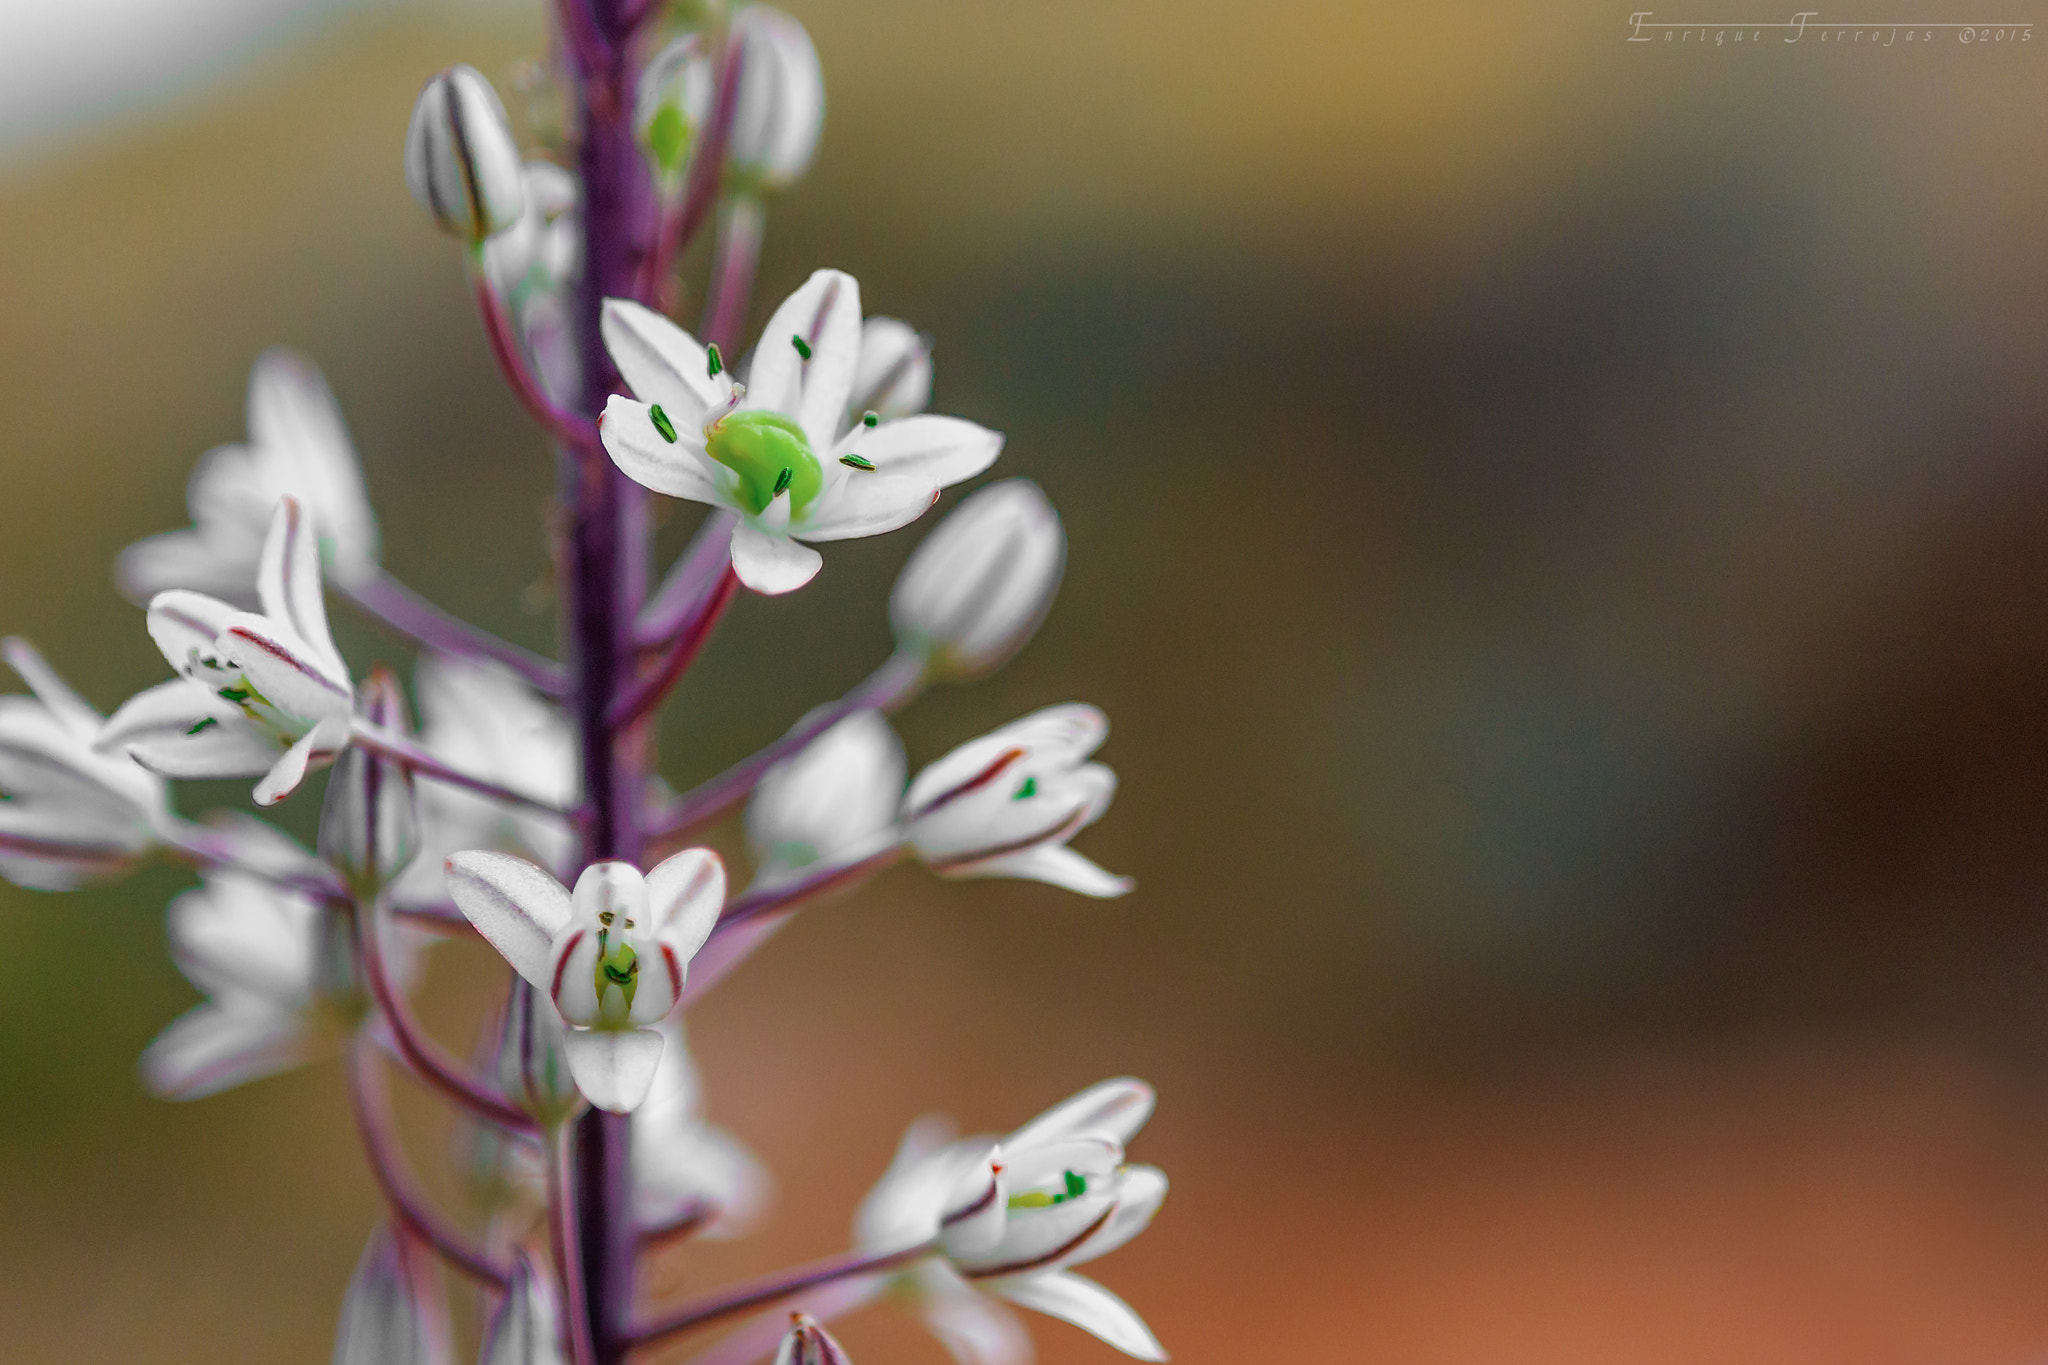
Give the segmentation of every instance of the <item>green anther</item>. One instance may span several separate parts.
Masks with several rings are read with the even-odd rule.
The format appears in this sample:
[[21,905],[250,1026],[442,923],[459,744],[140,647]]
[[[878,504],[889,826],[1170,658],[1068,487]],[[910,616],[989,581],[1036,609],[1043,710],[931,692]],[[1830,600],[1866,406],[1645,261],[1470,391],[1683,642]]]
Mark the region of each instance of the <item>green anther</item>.
[[650,415],[652,423],[658,432],[667,443],[675,443],[677,439],[676,430],[671,420],[659,405],[655,404],[650,406]]
[[226,687],[218,690],[217,695],[232,704],[241,705],[247,702],[253,696],[253,689],[242,687]]
[[1080,1196],[1086,1192],[1087,1186],[1085,1178],[1072,1170],[1064,1172],[1064,1182],[1067,1196],[1071,1198]]
[[793,334],[791,340],[795,349],[801,358],[806,361],[812,358],[812,349],[802,336]]
[[1018,800],[1030,799],[1038,794],[1038,790],[1035,775],[1027,778],[1014,795],[1013,799]]
[[864,413],[862,419],[863,425],[868,428],[874,428],[878,423],[879,417],[877,412],[870,410]]
[[875,465],[864,457],[854,453],[848,453],[840,457],[840,463],[851,468],[866,471],[871,471],[875,470]]
[[739,487],[733,491],[743,510],[754,515],[762,514],[780,493],[788,492],[792,517],[802,517],[825,486],[822,468],[799,424],[780,414],[763,410],[736,412],[718,421],[707,436],[706,449],[711,458],[737,474]]
[[197,735],[219,723],[218,718],[209,716],[201,719],[189,728],[185,733],[189,736]]
[[1009,1208],[1042,1208],[1054,1206],[1085,1194],[1087,1190],[1086,1178],[1078,1173],[1070,1170],[1063,1172],[1063,1192],[1033,1191],[1010,1196],[1007,1202]]
[[717,343],[712,343],[707,346],[708,372],[711,377],[715,377],[720,374],[723,368],[722,358]]

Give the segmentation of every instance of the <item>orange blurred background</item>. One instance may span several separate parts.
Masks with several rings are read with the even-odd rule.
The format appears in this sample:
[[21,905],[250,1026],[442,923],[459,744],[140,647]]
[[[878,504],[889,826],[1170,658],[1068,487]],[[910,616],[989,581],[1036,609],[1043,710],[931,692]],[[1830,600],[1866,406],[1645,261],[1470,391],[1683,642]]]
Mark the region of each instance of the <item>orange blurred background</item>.
[[[769,1159],[781,1190],[766,1232],[665,1262],[655,1287],[675,1293],[843,1248],[853,1208],[910,1118],[931,1108],[1001,1130],[1105,1074],[1142,1074],[1163,1099],[1134,1153],[1174,1179],[1155,1229],[1096,1266],[1183,1362],[2027,1362],[2048,1348],[2048,239],[2048,37],[2008,45],[1628,44],[1627,7],[1126,0],[791,2],[821,49],[831,103],[817,168],[772,216],[755,320],[818,264],[854,271],[869,306],[937,333],[938,405],[1009,433],[999,471],[1038,479],[1068,520],[1071,564],[1058,609],[1030,649],[989,683],[930,694],[899,722],[916,763],[1040,704],[1088,699],[1110,712],[1119,802],[1081,845],[1140,889],[1106,905],[1026,884],[941,884],[904,870],[808,915],[691,1015],[715,1116]],[[544,451],[495,376],[450,246],[407,198],[397,164],[413,94],[436,68],[470,60],[506,88],[540,42],[538,4],[349,9],[305,20],[174,97],[46,144],[0,171],[0,630],[27,635],[106,709],[164,672],[108,569],[122,544],[179,523],[195,457],[239,435],[246,367],[272,341],[314,354],[349,413],[396,574],[500,632],[545,649]],[[162,907],[187,879],[164,870],[65,900],[0,888],[0,1355],[45,1363],[319,1360],[376,1205],[331,1063],[184,1107],[143,1095],[134,1057],[194,997],[163,953]],[[881,599],[918,532],[845,545],[796,599],[743,599],[668,713],[666,775],[685,784],[750,751],[872,668],[889,646]],[[458,946],[439,957],[422,1009],[453,1043],[491,991],[494,960]],[[942,1359],[914,1327],[877,1309],[842,1334],[862,1365]],[[1045,1362],[1110,1361],[1109,1347],[1038,1319]],[[447,1125],[425,1102],[407,1108],[420,1165],[441,1166]],[[1957,3],[1910,6],[1928,22],[2028,18]],[[397,657],[388,638],[346,622],[351,662]],[[247,800],[225,784],[183,807]]]

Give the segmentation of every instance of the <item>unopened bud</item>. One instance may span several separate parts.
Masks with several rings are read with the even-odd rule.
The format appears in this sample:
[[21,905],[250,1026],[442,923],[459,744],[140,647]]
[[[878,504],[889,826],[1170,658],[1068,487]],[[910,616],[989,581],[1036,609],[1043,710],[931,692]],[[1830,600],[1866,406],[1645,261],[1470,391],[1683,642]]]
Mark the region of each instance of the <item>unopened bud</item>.
[[1036,484],[1016,478],[990,485],[963,501],[916,549],[899,577],[891,596],[891,621],[904,647],[926,654],[936,672],[953,677],[973,677],[999,666],[1027,641],[1048,611],[1064,570],[1065,538],[1058,516]]
[[796,1312],[791,1314],[792,1326],[783,1339],[774,1365],[849,1365],[849,1358],[843,1349],[821,1325],[807,1314]]
[[562,1348],[558,1311],[550,1275],[539,1269],[523,1251],[515,1262],[511,1280],[486,1329],[480,1359],[482,1365],[562,1365],[567,1360]]
[[732,40],[744,42],[741,81],[729,146],[729,166],[742,183],[766,192],[784,189],[801,176],[810,164],[822,126],[825,105],[822,72],[817,54],[803,26],[791,16],[767,6],[755,5],[739,10],[732,23]]
[[711,105],[713,78],[710,61],[697,34],[689,34],[670,43],[652,58],[642,76],[636,96],[635,121],[637,133],[663,181],[672,187],[679,179]]
[[849,413],[857,421],[870,412],[881,420],[891,420],[923,412],[930,401],[933,374],[929,342],[910,325],[898,319],[877,316],[864,321]]
[[[330,778],[321,815],[318,851],[338,871],[360,898],[369,899],[398,876],[417,854],[421,837],[411,772],[396,763],[353,745],[339,755]],[[410,732],[402,689],[395,675],[380,666],[362,685],[356,698],[360,714],[371,726],[402,735]]]
[[442,1289],[429,1255],[402,1233],[385,1224],[374,1232],[350,1283],[343,1302],[332,1365],[450,1365],[453,1356]]
[[515,979],[506,1004],[498,1048],[497,1075],[503,1090],[545,1126],[560,1122],[582,1105],[582,1097],[569,1070],[563,1047],[564,1025],[553,1005],[523,979]]
[[521,157],[496,90],[475,68],[458,64],[433,78],[419,96],[408,132],[405,155],[406,180],[415,198],[433,214],[444,230],[474,244],[512,226],[522,215],[525,201]]

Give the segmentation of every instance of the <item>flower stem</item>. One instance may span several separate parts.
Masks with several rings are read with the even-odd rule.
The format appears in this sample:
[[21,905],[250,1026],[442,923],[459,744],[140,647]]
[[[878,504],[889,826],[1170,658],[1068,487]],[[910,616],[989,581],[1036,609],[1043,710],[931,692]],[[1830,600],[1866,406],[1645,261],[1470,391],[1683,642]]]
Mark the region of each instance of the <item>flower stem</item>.
[[408,1175],[368,1034],[359,1033],[349,1046],[346,1061],[358,1129],[373,1176],[397,1219],[451,1264],[482,1283],[502,1289],[509,1284],[511,1269],[469,1240],[432,1209]]
[[705,338],[731,350],[743,326],[758,264],[766,217],[765,205],[757,194],[739,193],[728,199],[721,214],[719,234],[701,332]]
[[598,447],[597,429],[593,419],[564,411],[544,392],[525,359],[515,326],[502,300],[480,267],[472,271],[474,291],[487,338],[506,380],[530,415],[557,441],[589,454]]
[[652,671],[638,681],[612,708],[609,722],[622,730],[645,718],[667,695],[680,680],[707,640],[713,628],[734,596],[739,585],[737,576],[729,564],[693,615],[685,621]]
[[558,697],[567,690],[566,672],[560,664],[499,638],[444,611],[386,573],[381,573],[355,584],[335,584],[339,593],[361,612],[395,632],[423,646],[452,656],[493,661],[507,666],[542,693]]
[[853,1277],[898,1268],[932,1254],[937,1243],[926,1242],[886,1253],[857,1252],[758,1280],[680,1307],[650,1321],[635,1326],[630,1337],[632,1345],[640,1348],[805,1290]]
[[900,859],[908,849],[902,842],[894,842],[864,857],[820,870],[797,882],[750,893],[727,903],[710,938],[692,961],[681,1003],[686,1008],[733,970],[780,928],[782,922],[809,901],[878,873]]
[[591,1365],[597,1358],[584,1278],[580,1231],[577,1218],[578,1202],[572,1193],[572,1129],[557,1126],[547,1136],[545,1184],[551,1247],[563,1288],[572,1365]]
[[421,776],[470,790],[499,801],[528,807],[566,818],[573,813],[552,802],[448,765],[409,739],[381,729],[358,718],[352,721],[350,735],[355,744],[385,757]]
[[898,653],[841,699],[812,713],[777,741],[671,801],[665,808],[651,813],[646,827],[649,841],[670,841],[726,813],[746,798],[770,768],[799,751],[841,719],[859,710],[895,711],[916,695],[924,683],[925,663],[912,654]]

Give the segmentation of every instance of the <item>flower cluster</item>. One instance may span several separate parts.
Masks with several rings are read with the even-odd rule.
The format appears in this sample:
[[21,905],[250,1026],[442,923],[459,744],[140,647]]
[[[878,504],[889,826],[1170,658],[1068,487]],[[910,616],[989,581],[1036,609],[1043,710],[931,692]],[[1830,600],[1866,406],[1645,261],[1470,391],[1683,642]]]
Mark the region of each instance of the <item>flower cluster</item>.
[[[0,876],[39,890],[68,890],[164,857],[199,875],[168,909],[170,953],[203,999],[165,1029],[141,1059],[144,1081],[161,1096],[188,1100],[339,1053],[366,1156],[390,1207],[346,1291],[335,1358],[349,1365],[450,1359],[444,1264],[485,1287],[485,1365],[618,1365],[628,1353],[772,1304],[718,1349],[791,1365],[844,1365],[825,1320],[885,1290],[899,1293],[965,1365],[1017,1365],[1029,1348],[1011,1304],[1070,1321],[1137,1358],[1165,1358],[1146,1324],[1110,1291],[1073,1272],[1141,1231],[1164,1198],[1165,1177],[1123,1158],[1154,1097],[1132,1079],[1100,1084],[998,1141],[920,1121],[860,1213],[849,1258],[641,1318],[633,1312],[634,1259],[685,1235],[740,1236],[765,1217],[773,1182],[737,1137],[710,1122],[681,1021],[689,1004],[806,908],[908,859],[945,878],[1018,877],[1105,899],[1133,886],[1070,846],[1112,803],[1106,717],[1086,704],[1050,705],[913,770],[887,718],[930,684],[982,677],[1017,653],[1047,616],[1068,552],[1060,519],[1035,483],[1005,477],[966,495],[911,554],[887,602],[896,650],[869,679],[726,772],[678,793],[650,767],[661,706],[743,587],[767,599],[801,590],[823,567],[819,545],[903,529],[998,460],[1004,436],[964,418],[934,414],[931,342],[907,321],[867,316],[853,275],[821,268],[775,309],[747,352],[737,344],[769,206],[801,178],[817,148],[825,104],[819,56],[795,19],[762,5],[694,7],[665,46],[653,39],[657,5],[561,0],[557,43],[575,147],[523,148],[485,76],[457,66],[427,82],[406,135],[404,178],[435,224],[460,242],[486,331],[509,386],[558,448],[563,661],[543,657],[444,613],[386,572],[366,486],[336,398],[311,362],[284,350],[262,354],[250,380],[247,441],[206,454],[189,483],[191,523],[128,547],[116,574],[174,675],[102,716],[21,640],[0,649],[31,694],[0,697]],[[481,1233],[437,1209],[412,1178],[385,1093],[397,1066],[465,1115]],[[466,1061],[421,1025],[413,1001],[464,968],[423,969],[434,942],[475,936],[503,957],[502,997]],[[325,781],[314,851],[241,811],[189,821],[173,808],[173,781],[249,778],[263,808]],[[361,613],[411,653],[410,690],[394,667],[350,668],[329,628],[329,596]],[[660,495],[705,506],[696,541],[650,593],[647,500]],[[704,314],[688,328],[672,317],[686,246],[716,223]],[[743,805],[748,867],[736,891],[706,829]]]

